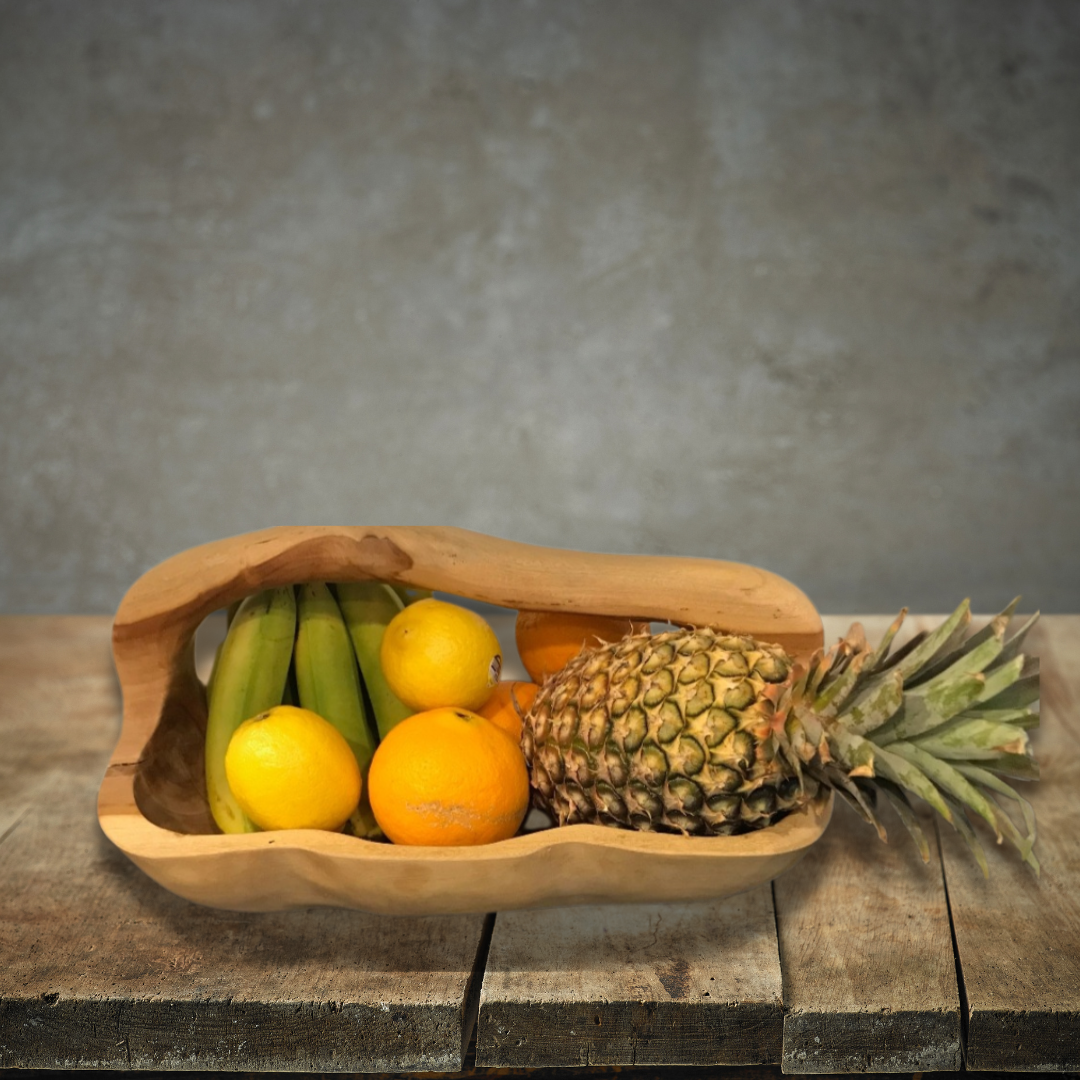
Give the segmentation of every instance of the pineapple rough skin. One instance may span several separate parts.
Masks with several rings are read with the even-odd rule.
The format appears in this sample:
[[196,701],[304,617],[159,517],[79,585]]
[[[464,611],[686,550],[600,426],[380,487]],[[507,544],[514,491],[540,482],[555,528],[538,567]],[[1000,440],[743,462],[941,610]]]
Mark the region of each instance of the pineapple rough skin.
[[765,689],[785,683],[792,664],[780,647],[701,630],[634,635],[582,654],[541,689],[525,728],[525,749],[539,801],[562,824],[592,820],[647,831],[730,834],[772,823],[805,802],[807,791],[777,757],[775,744],[766,736],[776,710]]
[[[1034,617],[1007,643],[1004,636],[1016,602],[976,634],[967,634],[971,613],[966,600],[937,631],[919,634],[893,655],[889,651],[905,615],[902,611],[877,649],[870,648],[858,623],[828,654],[818,653],[806,668],[796,664],[779,646],[706,628],[639,634],[583,652],[543,686],[525,719],[522,738],[536,803],[560,825],[589,822],[640,830],[699,835],[730,835],[769,826],[832,788],[885,836],[874,809],[878,792],[890,798],[926,859],[930,853],[907,796],[919,795],[961,832],[986,873],[985,856],[966,813],[969,809],[989,823],[999,841],[1007,837],[1036,872],[1034,814],[1003,778],[1036,779],[1038,772],[1025,731],[1039,721],[1029,706],[1038,701],[1038,666],[1018,651]],[[1023,835],[998,803],[1000,797],[1018,804],[1025,828]]]

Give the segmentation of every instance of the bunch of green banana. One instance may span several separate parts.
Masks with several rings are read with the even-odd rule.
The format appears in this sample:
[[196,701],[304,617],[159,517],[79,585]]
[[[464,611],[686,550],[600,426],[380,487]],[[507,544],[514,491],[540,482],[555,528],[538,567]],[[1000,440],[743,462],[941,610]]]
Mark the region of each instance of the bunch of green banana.
[[208,716],[205,752],[206,785],[210,809],[217,825],[225,833],[254,832],[256,828],[233,798],[226,779],[224,764],[225,753],[234,732],[244,721],[281,703],[287,682],[296,630],[297,611],[293,588],[279,588],[261,592],[244,600],[235,612],[216,660],[208,688]]
[[[264,591],[230,607],[227,634],[217,654],[208,685],[209,712],[206,745],[206,771],[208,795],[214,819],[224,833],[257,831],[230,794],[223,762],[232,735],[242,722],[282,703],[308,708],[332,724],[346,739],[365,777],[379,739],[413,711],[394,695],[383,676],[379,654],[387,624],[404,606],[426,594],[425,590],[408,590],[408,601],[403,600],[404,589],[373,581],[333,586],[319,582]],[[364,797],[349,825],[356,835],[372,837],[380,832]]]

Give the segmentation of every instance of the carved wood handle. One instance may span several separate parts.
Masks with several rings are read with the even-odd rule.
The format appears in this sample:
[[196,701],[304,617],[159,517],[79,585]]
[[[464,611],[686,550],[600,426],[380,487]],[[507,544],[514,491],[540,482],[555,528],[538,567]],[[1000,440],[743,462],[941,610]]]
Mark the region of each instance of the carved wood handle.
[[452,527],[404,526],[278,527],[212,542],[177,554],[147,572],[131,587],[118,609],[113,628],[114,654],[122,686],[133,689],[144,705],[163,702],[170,683],[190,677],[190,650],[195,630],[208,614],[263,588],[317,580],[340,581],[375,579],[443,591],[509,608],[585,612],[685,624],[709,625],[779,643],[795,656],[807,656],[822,644],[821,619],[806,595],[793,584],[766,570],[738,563],[696,558],[585,553],[518,543]]

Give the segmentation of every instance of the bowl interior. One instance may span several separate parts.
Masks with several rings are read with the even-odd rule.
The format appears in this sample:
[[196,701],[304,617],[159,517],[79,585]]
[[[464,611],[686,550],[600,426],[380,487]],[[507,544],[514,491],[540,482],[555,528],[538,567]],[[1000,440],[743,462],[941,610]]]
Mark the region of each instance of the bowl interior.
[[146,746],[135,775],[133,788],[136,805],[145,818],[153,824],[173,832],[204,835],[218,832],[209,809],[206,790],[204,748],[207,719],[205,692],[200,703],[190,694],[168,694],[157,724]]

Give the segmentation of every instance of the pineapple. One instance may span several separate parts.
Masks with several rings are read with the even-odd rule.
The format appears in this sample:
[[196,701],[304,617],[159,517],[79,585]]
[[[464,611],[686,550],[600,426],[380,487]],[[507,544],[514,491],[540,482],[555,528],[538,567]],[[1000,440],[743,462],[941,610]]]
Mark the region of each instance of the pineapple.
[[[819,651],[804,668],[778,646],[704,627],[636,634],[582,653],[543,685],[524,721],[523,742],[537,805],[562,825],[580,822],[691,835],[731,835],[768,826],[833,789],[886,837],[875,810],[878,792],[891,800],[926,860],[930,851],[909,802],[909,793],[924,799],[962,834],[986,874],[986,859],[967,814],[968,809],[988,821],[999,843],[1006,837],[1036,872],[1034,811],[1002,778],[1035,779],[1038,773],[1025,730],[1037,724],[1038,666],[1019,652],[1036,615],[1007,642],[1004,638],[1016,601],[978,633],[969,634],[970,612],[967,600],[939,627],[889,654],[906,612],[901,612],[878,647],[871,650],[858,623],[827,655]],[[1022,833],[994,796],[1015,801],[1024,821]]]

